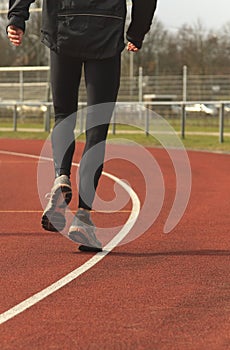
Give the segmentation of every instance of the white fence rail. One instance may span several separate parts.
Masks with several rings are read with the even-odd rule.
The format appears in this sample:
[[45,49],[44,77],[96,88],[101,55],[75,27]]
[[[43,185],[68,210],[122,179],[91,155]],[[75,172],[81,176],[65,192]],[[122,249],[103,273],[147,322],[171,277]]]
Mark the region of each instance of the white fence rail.
[[50,71],[49,66],[44,66],[42,67],[0,67],[0,101],[9,100],[17,100],[21,101],[28,100],[39,100],[50,101],[50,86],[49,77]]
[[[161,75],[145,76],[140,66],[139,75],[134,77],[126,76],[121,76],[120,88],[118,98],[119,101],[138,101],[143,100],[143,96],[147,94],[154,94],[158,97],[167,96],[175,101],[179,100],[183,100],[185,96],[188,101],[205,101],[209,100],[214,101],[225,100],[229,99],[230,93],[230,75],[190,75],[187,69],[183,69],[182,75]],[[37,67],[0,67],[0,100],[10,100],[31,101],[36,100],[51,101],[50,86],[50,71],[48,66]],[[80,102],[86,102],[86,93],[83,78],[80,86],[79,97]]]

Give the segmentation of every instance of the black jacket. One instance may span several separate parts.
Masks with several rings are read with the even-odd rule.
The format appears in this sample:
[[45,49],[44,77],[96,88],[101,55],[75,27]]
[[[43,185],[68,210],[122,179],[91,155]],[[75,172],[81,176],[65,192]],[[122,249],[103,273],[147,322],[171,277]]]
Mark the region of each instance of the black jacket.
[[[43,0],[42,31],[42,42],[51,49],[58,53],[62,53],[79,57],[90,58],[104,58],[113,56],[118,52],[123,50],[125,46],[124,41],[124,30],[126,14],[126,0]],[[141,48],[145,34],[149,31],[153,17],[156,8],[157,0],[132,0],[131,22],[126,33],[127,40],[133,43],[136,47]],[[29,17],[29,6],[36,0],[9,0],[8,25],[14,25],[25,31],[25,22]]]

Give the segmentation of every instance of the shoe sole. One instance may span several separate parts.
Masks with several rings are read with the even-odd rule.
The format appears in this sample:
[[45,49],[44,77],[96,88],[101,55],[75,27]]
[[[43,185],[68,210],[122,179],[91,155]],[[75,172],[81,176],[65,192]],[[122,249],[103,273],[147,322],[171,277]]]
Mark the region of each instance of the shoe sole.
[[88,251],[100,251],[103,249],[95,242],[93,242],[87,238],[86,234],[85,234],[79,230],[80,231],[73,231],[69,232],[68,237],[73,241],[76,243],[81,244],[82,249],[81,250],[79,246],[80,251],[85,249],[85,252],[88,248]]
[[102,248],[91,247],[83,245],[81,245],[77,248],[81,251],[86,252],[102,252]]
[[65,216],[62,214],[64,213],[67,206],[70,202],[72,198],[72,192],[68,186],[60,186],[54,193],[52,199],[52,204],[51,208],[43,214],[41,222],[43,229],[49,231],[54,232],[58,232],[63,230],[65,226],[66,222]]

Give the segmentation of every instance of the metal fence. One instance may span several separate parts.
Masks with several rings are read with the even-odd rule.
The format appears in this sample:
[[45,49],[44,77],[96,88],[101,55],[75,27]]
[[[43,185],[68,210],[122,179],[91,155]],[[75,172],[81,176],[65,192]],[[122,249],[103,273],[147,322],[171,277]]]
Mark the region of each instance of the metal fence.
[[[228,100],[230,95],[230,75],[190,75],[187,69],[183,69],[183,74],[179,75],[151,76],[145,76],[140,66],[138,76],[131,77],[129,76],[122,76],[121,79],[118,101],[144,101],[144,96],[150,94],[155,96],[155,101],[163,100],[173,101],[184,100],[186,94],[186,100],[191,101],[213,101]],[[0,100],[34,101],[51,101],[49,67],[0,67]],[[79,102],[86,102],[86,93],[83,78],[80,85]]]
[[[121,77],[117,107],[114,114],[113,119],[120,123],[124,122],[130,124],[138,122],[148,136],[150,122],[148,111],[153,109],[157,113],[170,122],[184,139],[186,133],[191,132],[199,134],[210,133],[219,135],[220,142],[224,142],[224,135],[228,136],[230,132],[230,75],[205,76],[189,75],[187,67],[183,67],[183,73],[179,76],[145,76],[140,66],[138,76],[132,77]],[[52,126],[51,118],[53,114],[52,105],[52,97],[50,91],[50,71],[48,67],[0,67],[0,130],[17,130],[24,127],[24,129],[31,125],[35,129],[49,131]],[[79,104],[80,110],[86,103],[86,93],[83,78],[80,85]],[[81,131],[84,124],[84,114],[82,111],[79,118]],[[116,127],[113,123],[113,132],[116,133]]]
[[[148,136],[154,127],[154,120],[155,116],[159,115],[169,123],[182,138],[185,138],[188,128],[193,135],[218,135],[220,143],[224,142],[224,136],[230,136],[230,101],[192,101],[155,102],[149,101],[147,102],[117,102],[116,107],[114,111],[111,125],[113,134],[117,133],[117,124],[122,124],[126,125],[125,132],[130,132],[130,129],[126,129],[128,124],[132,131],[132,127],[136,127],[140,130],[134,130],[135,133],[143,132]],[[36,131],[44,131],[49,132],[52,127],[51,119],[53,112],[52,102],[44,102],[6,101],[0,103],[0,131],[15,131],[19,130]],[[87,103],[79,103],[77,126],[79,133],[83,132],[87,110],[85,107]],[[26,120],[29,120],[30,126],[35,122],[40,122],[40,128],[36,127],[23,127]]]
[[0,67],[0,101],[16,100],[19,101],[49,101],[50,99],[49,67]]

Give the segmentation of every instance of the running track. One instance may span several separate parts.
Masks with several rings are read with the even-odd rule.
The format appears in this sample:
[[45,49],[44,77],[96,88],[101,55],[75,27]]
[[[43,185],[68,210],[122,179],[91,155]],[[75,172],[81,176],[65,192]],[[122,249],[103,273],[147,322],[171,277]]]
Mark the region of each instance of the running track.
[[[105,350],[141,349],[150,350],[195,350],[206,349],[211,350],[230,349],[230,241],[229,236],[230,188],[229,184],[230,164],[229,155],[200,152],[188,152],[192,170],[192,191],[187,209],[181,221],[170,234],[163,234],[163,227],[171,207],[175,192],[175,180],[172,165],[166,153],[160,149],[149,149],[159,164],[164,176],[166,189],[164,205],[158,218],[145,234],[130,243],[116,247],[95,265],[77,278],[38,303],[0,325],[0,346],[2,350],[24,349]],[[1,189],[0,193],[1,241],[1,314],[59,280],[95,256],[95,254],[79,252],[74,244],[59,234],[47,233],[40,228],[41,205],[37,193],[37,159],[0,153],[0,171]],[[113,160],[106,163],[105,171],[122,179],[127,179],[142,203],[144,199],[144,190],[140,172],[125,162]],[[39,155],[42,145],[42,141],[6,140],[0,139],[0,150],[35,155]],[[129,201],[123,209],[116,213],[94,213],[95,222],[109,228],[113,224],[122,225],[127,221],[131,208]],[[108,200],[114,196],[110,179],[103,176],[98,191]],[[80,144],[74,160],[78,161],[82,148]],[[70,205],[73,211],[76,206],[76,196]]]

